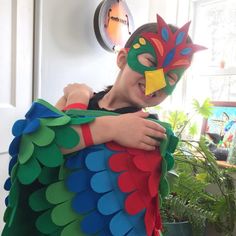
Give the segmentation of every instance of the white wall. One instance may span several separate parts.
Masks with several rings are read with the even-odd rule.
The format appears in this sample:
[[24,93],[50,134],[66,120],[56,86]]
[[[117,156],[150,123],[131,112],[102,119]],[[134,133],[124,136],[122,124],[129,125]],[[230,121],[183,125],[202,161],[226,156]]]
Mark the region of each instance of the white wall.
[[[35,85],[38,89],[35,97],[40,97],[54,104],[58,98],[62,95],[62,91],[66,84],[73,82],[85,83],[92,87],[95,91],[102,89],[107,85],[112,84],[116,77],[118,70],[115,63],[116,59],[116,55],[105,50],[99,45],[96,39],[93,28],[93,21],[94,13],[98,5],[102,1],[98,0],[89,1],[79,0],[41,0],[41,10],[38,4],[37,11],[41,11],[38,22],[41,27],[38,37],[40,45],[39,49],[38,60],[36,64],[36,69],[38,80]],[[133,15],[136,27],[148,21],[149,13],[149,2],[141,0],[129,0],[127,2]]]

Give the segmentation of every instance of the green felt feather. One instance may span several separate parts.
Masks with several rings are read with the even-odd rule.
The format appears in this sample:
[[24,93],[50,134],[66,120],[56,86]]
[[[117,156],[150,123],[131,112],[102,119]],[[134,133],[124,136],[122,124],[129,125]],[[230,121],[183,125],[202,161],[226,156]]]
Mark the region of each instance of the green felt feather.
[[26,164],[19,165],[19,166],[17,174],[19,181],[23,184],[27,185],[32,183],[39,175],[41,171],[41,168],[38,162],[35,158],[32,158],[25,163]]
[[67,117],[65,114],[61,117],[57,118],[41,118],[40,121],[42,125],[47,126],[59,126],[64,125],[69,123],[71,119],[68,115]]
[[163,158],[162,161],[162,173],[165,174],[167,173],[167,162],[165,158]]
[[170,138],[170,142],[169,149],[170,153],[173,153],[175,150],[178,144],[179,139],[177,139],[179,138],[173,135],[171,135]]
[[15,180],[12,184],[9,194],[8,199],[8,206],[6,211],[4,215],[4,220],[6,223],[6,224],[2,233],[2,236],[8,236],[14,222],[17,216],[17,210],[19,199],[20,190],[19,188],[19,184],[16,178]]
[[34,143],[38,146],[44,146],[48,145],[54,140],[55,136],[55,134],[53,130],[45,126],[40,126],[40,128],[35,132],[31,134],[29,134],[29,136],[33,143]]
[[165,140],[162,140],[160,144],[160,149],[161,155],[163,158],[166,154],[169,141],[167,139],[163,139]]
[[65,181],[62,181],[52,184],[47,188],[46,193],[46,198],[48,201],[49,202],[56,205],[57,204],[61,203],[73,198],[75,194],[76,193],[69,192],[65,185]]
[[23,135],[21,139],[19,153],[18,159],[19,159],[20,164],[24,164],[25,163],[30,159],[32,155],[34,150],[34,146],[31,141],[28,135]]
[[16,204],[17,206],[17,204],[19,197],[20,190],[18,181],[16,178],[13,183],[12,181],[12,185],[9,193],[9,202],[8,206],[14,207]]
[[42,99],[37,99],[36,102],[42,104],[44,106],[45,106],[52,111],[60,115],[64,116],[65,114],[65,113],[59,110],[54,106]]
[[93,117],[80,117],[78,118],[71,118],[70,125],[81,125],[87,123],[89,123],[95,120],[95,118]]
[[11,182],[15,182],[14,181],[17,176],[17,173],[19,165],[19,164],[18,160],[15,165],[13,167],[10,174],[11,180]]
[[44,185],[48,185],[54,182],[58,181],[59,171],[59,169],[57,168],[53,168],[43,167],[40,174],[38,178],[39,182]]
[[165,159],[167,163],[167,171],[171,170],[174,166],[174,158],[172,154],[168,153],[166,153]]
[[44,234],[49,234],[49,235],[58,230],[58,226],[52,222],[51,215],[52,210],[49,210],[45,212],[41,215],[40,215],[36,221],[36,226],[39,231]]
[[165,178],[167,177],[162,177],[162,180],[160,181],[159,190],[162,197],[162,198],[166,197],[169,193],[169,184],[167,179]]
[[36,146],[35,148],[34,155],[44,166],[51,167],[55,167],[60,166],[63,162],[63,156],[61,152],[55,143],[54,142],[48,145],[43,148],[38,147]]
[[83,217],[77,218],[79,219],[75,221],[68,225],[62,230],[61,235],[62,236],[84,236],[85,234],[81,231],[81,227],[80,225],[82,218]]
[[55,130],[56,136],[56,142],[59,146],[67,149],[72,148],[79,144],[80,139],[78,134],[77,133],[74,129],[70,127],[61,126],[59,127],[53,127],[54,132]]
[[69,201],[67,201],[59,205],[58,205],[53,209],[51,214],[52,220],[56,225],[60,226],[64,226],[72,222],[78,218],[78,214],[72,209],[71,204],[71,200]]
[[[67,177],[71,172],[71,170],[70,170],[67,168],[66,168],[62,165],[60,168],[58,176],[58,180],[65,180]],[[67,157],[68,157],[68,155],[64,156]]]
[[46,188],[39,189],[41,190],[36,191],[32,194],[31,195],[29,199],[29,204],[31,208],[35,211],[42,211],[46,210],[50,208],[52,208],[53,205],[48,202],[46,198]]
[[7,207],[4,213],[3,220],[4,222],[8,222],[8,220],[10,217],[12,213],[12,209],[13,208]]

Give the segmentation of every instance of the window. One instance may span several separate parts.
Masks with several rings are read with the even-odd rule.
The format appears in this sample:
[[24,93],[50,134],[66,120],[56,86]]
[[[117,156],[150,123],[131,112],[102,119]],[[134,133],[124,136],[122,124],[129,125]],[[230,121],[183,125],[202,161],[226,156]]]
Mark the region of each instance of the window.
[[236,101],[236,4],[235,0],[200,0],[196,1],[191,0],[193,13],[193,41],[205,46],[209,49],[200,53],[196,53],[192,69],[189,71],[186,90],[186,100],[192,100],[192,98],[203,99],[207,97],[214,101]]

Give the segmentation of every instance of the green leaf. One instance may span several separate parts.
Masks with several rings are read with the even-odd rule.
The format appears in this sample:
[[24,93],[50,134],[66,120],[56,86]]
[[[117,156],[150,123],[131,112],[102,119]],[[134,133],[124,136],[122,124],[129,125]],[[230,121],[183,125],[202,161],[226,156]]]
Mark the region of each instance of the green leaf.
[[40,125],[42,126],[37,130],[38,131],[29,135],[31,139],[36,145],[41,146],[45,146],[49,144],[54,140],[55,136],[55,134],[53,130],[45,126],[44,126]]
[[70,199],[72,199],[75,194],[76,193],[69,192],[65,185],[65,181],[61,181],[50,185],[47,189],[46,192],[46,198],[48,201],[49,202],[53,204],[58,204],[66,201]]
[[19,181],[23,184],[27,185],[32,183],[39,175],[41,171],[41,168],[37,160],[33,157],[26,163],[19,166],[17,174]]
[[32,155],[34,150],[34,146],[29,138],[29,136],[27,135],[23,135],[21,139],[20,146],[19,155],[18,159],[19,159],[20,164],[24,164],[25,163],[30,159]]
[[189,134],[192,136],[196,135],[198,131],[198,125],[195,123],[191,124],[191,126],[189,128]]
[[198,101],[195,98],[193,101],[193,106],[196,112],[197,112],[205,118],[207,118],[211,115],[212,115],[213,108],[213,104],[209,102],[211,101],[210,100],[209,98],[205,100],[201,106]]
[[182,111],[173,111],[169,113],[168,121],[171,125],[174,131],[178,130],[179,128],[183,126],[186,121],[188,120],[188,116]]
[[46,188],[42,188],[34,192],[30,195],[29,202],[30,207],[35,211],[43,211],[52,207],[53,205],[48,202],[46,198]]
[[72,209],[71,204],[72,204],[71,201],[67,201],[55,207],[52,212],[52,220],[55,224],[59,226],[63,226],[66,225],[75,220],[78,218],[78,214]]
[[69,149],[74,147],[79,144],[80,139],[79,136],[76,131],[72,128],[68,126],[61,126],[59,127],[55,127],[53,128],[55,132],[56,136],[56,143],[61,147],[66,148],[64,149]]
[[62,164],[63,162],[63,156],[61,152],[55,143],[51,143],[51,144],[42,148],[36,146],[35,148],[34,155],[44,166],[51,167],[56,167]]

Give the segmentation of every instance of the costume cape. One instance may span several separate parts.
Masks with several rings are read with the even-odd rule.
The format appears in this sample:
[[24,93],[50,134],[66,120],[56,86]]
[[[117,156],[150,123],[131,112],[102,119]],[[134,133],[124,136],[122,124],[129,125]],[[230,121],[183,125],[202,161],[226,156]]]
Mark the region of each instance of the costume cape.
[[154,120],[166,128],[167,139],[162,141],[160,147],[154,151],[145,151],[121,146],[113,142],[91,146],[79,151],[64,156],[61,151],[62,148],[69,149],[79,144],[80,137],[71,126],[84,124],[92,122],[99,116],[112,115],[120,115],[115,113],[91,110],[70,110],[64,113],[43,100],[36,100],[23,119],[16,121],[12,129],[14,138],[9,147],[11,158],[9,166],[9,177],[6,181],[4,188],[10,192],[5,202],[7,207],[4,216],[5,226],[1,236],[40,236],[44,235],[57,236],[102,235],[107,236],[112,235],[145,236],[159,235],[162,226],[159,211],[160,200],[167,195],[169,190],[166,174],[174,165],[173,153],[176,147],[178,140],[174,135],[169,124]]

